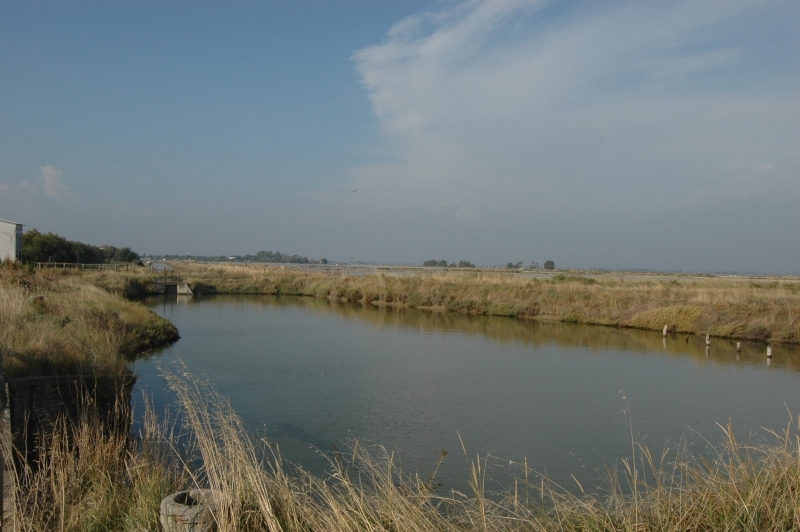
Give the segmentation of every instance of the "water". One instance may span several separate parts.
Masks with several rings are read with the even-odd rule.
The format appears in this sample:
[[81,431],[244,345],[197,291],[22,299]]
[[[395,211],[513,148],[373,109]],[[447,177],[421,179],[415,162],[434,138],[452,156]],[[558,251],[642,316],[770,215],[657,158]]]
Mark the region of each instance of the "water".
[[450,454],[437,478],[449,487],[463,488],[468,468],[458,434],[472,459],[477,454],[492,456],[490,478],[503,485],[511,474],[520,474],[523,459],[534,469],[573,486],[570,474],[589,484],[597,481],[604,466],[631,455],[630,421],[636,438],[657,450],[675,446],[682,437],[700,447],[704,438],[719,439],[721,431],[716,424],[731,421],[740,439],[766,437],[762,427],[782,430],[790,419],[787,410],[800,415],[800,350],[776,345],[772,365],[767,365],[765,344],[745,344],[738,360],[734,343],[715,339],[707,353],[703,339],[669,336],[664,343],[661,333],[420,311],[332,304],[311,298],[255,296],[163,297],[149,300],[152,309],[176,323],[182,340],[136,363],[137,387],[151,393],[158,408],[168,407],[170,399],[162,373],[181,360],[195,376],[211,381],[251,429],[279,445],[284,459],[321,474],[328,466],[321,452],[355,439],[397,451],[405,472],[431,473],[443,448]]

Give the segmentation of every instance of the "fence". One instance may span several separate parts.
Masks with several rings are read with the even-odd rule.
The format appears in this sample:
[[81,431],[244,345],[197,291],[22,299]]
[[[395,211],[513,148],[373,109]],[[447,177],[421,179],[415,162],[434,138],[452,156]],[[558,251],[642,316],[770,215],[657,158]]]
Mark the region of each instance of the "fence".
[[91,270],[103,270],[124,271],[128,271],[128,264],[91,264],[75,263],[53,262],[36,262],[36,269],[68,269]]

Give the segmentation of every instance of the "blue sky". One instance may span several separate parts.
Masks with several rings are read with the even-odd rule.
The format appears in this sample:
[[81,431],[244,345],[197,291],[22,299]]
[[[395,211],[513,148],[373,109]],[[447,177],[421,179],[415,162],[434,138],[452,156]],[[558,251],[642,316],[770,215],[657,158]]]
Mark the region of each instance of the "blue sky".
[[552,260],[562,267],[637,268],[800,273],[800,31],[800,3],[788,1],[560,2],[509,0],[386,2],[220,2],[158,1],[3,2],[0,8],[0,217],[95,244],[128,245],[144,253],[245,254],[264,249],[332,259],[420,263],[425,259],[469,260],[483,265]]

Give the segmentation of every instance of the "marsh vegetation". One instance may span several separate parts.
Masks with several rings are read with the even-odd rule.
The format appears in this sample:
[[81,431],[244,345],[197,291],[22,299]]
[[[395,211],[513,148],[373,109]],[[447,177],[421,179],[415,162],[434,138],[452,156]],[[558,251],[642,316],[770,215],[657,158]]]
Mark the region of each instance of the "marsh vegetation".
[[666,324],[670,332],[682,334],[710,334],[717,337],[800,344],[800,279],[764,279],[664,276],[652,278],[620,275],[575,275],[557,274],[547,277],[527,277],[483,270],[424,272],[398,275],[389,270],[375,274],[359,275],[343,275],[338,271],[275,267],[180,263],[177,267],[199,294],[217,293],[306,295],[333,300],[483,315],[552,320],[586,324],[659,330]]
[[158,420],[150,410],[136,438],[105,431],[88,410],[81,425],[60,425],[46,444],[38,470],[26,470],[12,477],[14,506],[6,523],[19,531],[159,530],[159,501],[169,493],[183,488],[208,487],[220,491],[213,514],[219,531],[380,531],[578,531],[793,530],[799,526],[797,509],[800,505],[800,452],[797,429],[790,420],[785,431],[758,442],[739,442],[730,426],[720,428],[726,440],[695,455],[685,446],[655,452],[631,439],[631,456],[616,468],[608,468],[604,489],[584,493],[581,484],[564,488],[522,463],[521,476],[503,490],[492,491],[487,480],[492,474],[485,457],[460,449],[470,490],[463,492],[439,488],[435,471],[408,474],[399,467],[399,457],[379,447],[367,447],[354,441],[348,448],[328,452],[329,468],[324,475],[314,475],[297,466],[285,465],[276,446],[249,433],[223,397],[187,375],[168,377],[181,405],[178,421]]
[[[142,305],[127,300],[95,285],[93,280],[109,277],[103,274],[93,277],[67,270],[40,271],[32,273],[7,262],[0,269],[0,346],[2,350],[3,369],[6,379],[29,375],[114,375],[124,372],[128,363],[137,353],[175,340],[178,336],[177,329],[167,320],[160,317]],[[119,287],[128,286],[131,281],[125,281]]]

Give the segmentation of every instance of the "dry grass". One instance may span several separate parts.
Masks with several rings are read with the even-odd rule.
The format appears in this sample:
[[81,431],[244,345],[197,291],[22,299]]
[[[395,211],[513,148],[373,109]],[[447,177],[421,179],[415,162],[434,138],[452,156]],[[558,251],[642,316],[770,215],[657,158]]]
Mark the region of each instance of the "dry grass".
[[[46,439],[36,469],[27,468],[17,473],[13,469],[5,474],[11,475],[13,508],[6,508],[6,529],[22,532],[61,531],[159,531],[159,505],[164,496],[186,485],[189,477],[169,444],[175,440],[169,423],[159,422],[150,409],[146,412],[143,428],[136,440],[126,434],[111,430],[101,420],[106,418],[87,402],[81,423],[72,425],[62,421]],[[127,416],[128,408],[118,409],[118,415]],[[3,449],[8,461],[9,449]]]
[[24,375],[67,374],[120,374],[132,356],[141,351],[177,339],[177,331],[173,325],[140,304],[127,301],[96,286],[79,274],[60,271],[44,271],[30,274],[7,265],[0,269],[0,345],[3,357],[3,368],[6,378]]
[[591,277],[557,275],[547,279],[535,279],[483,271],[434,274],[426,273],[395,275],[390,272],[359,276],[335,275],[287,267],[240,266],[182,263],[178,267],[198,293],[235,293],[308,295],[333,300],[447,311],[471,314],[557,320],[567,322],[659,330],[666,324],[672,332],[713,335],[719,337],[800,344],[800,279],[754,280],[750,279],[666,277],[651,280],[640,276],[611,275]]
[[483,458],[476,456],[465,472],[473,491],[438,493],[434,476],[406,475],[398,468],[396,456],[381,450],[369,450],[356,443],[345,452],[331,452],[329,474],[317,477],[297,467],[288,472],[277,451],[263,440],[255,441],[226,402],[211,389],[185,376],[170,376],[171,385],[179,397],[187,429],[191,431],[203,465],[198,469],[185,468],[186,456],[175,454],[177,440],[150,416],[138,446],[118,437],[110,437],[91,423],[85,423],[71,433],[73,445],[66,444],[67,426],[53,436],[43,468],[24,477],[15,478],[16,530],[158,530],[156,515],[159,501],[171,491],[194,486],[210,487],[223,493],[214,514],[219,531],[470,531],[641,531],[794,530],[800,528],[800,446],[795,426],[788,426],[785,434],[775,434],[771,441],[750,445],[739,444],[729,426],[723,428],[727,441],[698,457],[683,447],[656,455],[632,442],[632,455],[618,471],[611,471],[605,492],[573,494],[528,470],[504,493],[490,493],[485,487],[492,474]]

